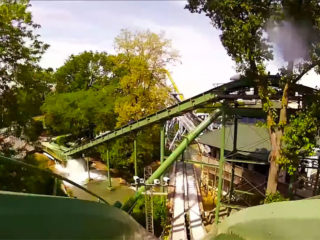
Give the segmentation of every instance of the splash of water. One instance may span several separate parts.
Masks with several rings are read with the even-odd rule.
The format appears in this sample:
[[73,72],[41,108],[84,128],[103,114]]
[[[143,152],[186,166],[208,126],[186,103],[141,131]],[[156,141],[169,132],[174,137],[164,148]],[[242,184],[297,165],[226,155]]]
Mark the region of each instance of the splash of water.
[[[85,184],[89,181],[88,176],[89,178],[85,160],[80,158],[81,159],[69,159],[67,162],[65,167],[62,165],[57,163],[55,166],[56,171],[58,172],[69,179],[81,185]],[[106,176],[102,174],[90,171],[90,179],[98,180],[102,180],[106,179]],[[70,185],[69,183],[65,182],[66,185]]]

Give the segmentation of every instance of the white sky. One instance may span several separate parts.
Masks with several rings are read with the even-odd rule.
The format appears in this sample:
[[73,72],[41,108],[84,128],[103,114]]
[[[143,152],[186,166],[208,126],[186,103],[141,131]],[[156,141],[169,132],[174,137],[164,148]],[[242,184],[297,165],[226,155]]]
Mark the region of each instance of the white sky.
[[[171,39],[173,47],[178,50],[181,57],[181,63],[169,69],[179,89],[187,98],[212,88],[215,83],[228,82],[230,77],[235,74],[234,64],[220,42],[218,31],[211,26],[209,18],[203,15],[192,14],[184,8],[185,1],[91,1],[31,1],[34,21],[42,26],[39,32],[42,40],[50,45],[41,62],[42,67],[60,67],[71,54],[77,54],[86,50],[113,52],[113,40],[119,34],[121,29],[126,28],[130,30],[142,30],[149,29],[154,32],[158,33],[163,30],[166,34],[166,38]],[[313,73],[302,80],[305,85],[316,86],[320,78]],[[276,67],[272,63],[269,67],[272,73],[276,73]]]

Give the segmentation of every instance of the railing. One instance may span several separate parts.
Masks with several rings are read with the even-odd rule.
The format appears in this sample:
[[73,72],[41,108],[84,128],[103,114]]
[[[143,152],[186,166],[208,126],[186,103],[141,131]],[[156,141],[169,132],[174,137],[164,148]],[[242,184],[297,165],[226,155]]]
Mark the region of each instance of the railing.
[[48,170],[39,168],[33,165],[23,162],[19,160],[3,156],[4,155],[0,155],[0,161],[10,164],[18,165],[44,173],[50,176],[60,180],[65,181],[76,187],[93,196],[102,202],[109,205],[109,204],[106,200],[94,193],[80,185],[67,178],[60,175],[52,172]]

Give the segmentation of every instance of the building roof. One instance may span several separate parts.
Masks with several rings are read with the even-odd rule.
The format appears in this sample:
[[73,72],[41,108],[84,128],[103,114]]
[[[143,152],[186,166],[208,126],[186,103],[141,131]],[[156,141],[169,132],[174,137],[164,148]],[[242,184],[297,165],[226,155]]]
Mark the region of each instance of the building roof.
[[[269,136],[266,128],[262,127],[258,127],[254,124],[246,123],[238,123],[237,145],[237,149],[238,153],[247,157],[251,159],[255,159],[265,161],[267,161],[269,153],[271,148]],[[220,148],[221,144],[221,129],[217,129],[205,133],[199,137],[199,142],[213,147]],[[234,125],[227,125],[225,133],[225,150],[229,151],[233,150]]]

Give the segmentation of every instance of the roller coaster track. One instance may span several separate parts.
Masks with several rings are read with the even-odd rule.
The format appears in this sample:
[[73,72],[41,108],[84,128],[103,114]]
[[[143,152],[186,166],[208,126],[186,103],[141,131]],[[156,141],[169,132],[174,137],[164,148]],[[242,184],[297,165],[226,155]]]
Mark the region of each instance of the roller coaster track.
[[200,210],[197,185],[196,178],[194,172],[193,165],[180,162],[176,163],[175,184],[174,207],[172,223],[172,232],[171,239],[174,240],[189,239],[193,240],[197,239],[201,239],[205,236],[206,232],[202,223],[201,213]]
[[[163,122],[174,117],[180,116],[195,109],[208,106],[209,103],[216,102],[220,100],[227,100],[231,101],[239,98],[252,100],[253,99],[259,99],[259,95],[248,95],[244,94],[244,89],[254,86],[253,82],[247,79],[244,79],[235,81],[224,84],[214,88],[188,99],[161,110],[151,115],[145,117],[109,132],[106,133],[99,136],[85,144],[63,151],[63,156],[70,156],[96,146],[110,140],[124,135],[155,123]],[[300,85],[292,86],[292,90],[296,91],[311,92],[310,88]],[[277,87],[279,79],[278,77],[272,77],[271,80]],[[231,94],[236,91],[240,92],[237,94]]]

